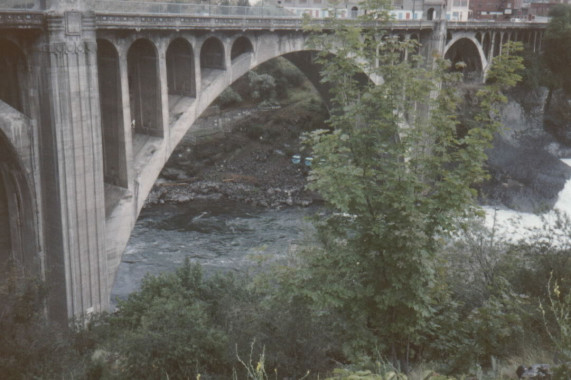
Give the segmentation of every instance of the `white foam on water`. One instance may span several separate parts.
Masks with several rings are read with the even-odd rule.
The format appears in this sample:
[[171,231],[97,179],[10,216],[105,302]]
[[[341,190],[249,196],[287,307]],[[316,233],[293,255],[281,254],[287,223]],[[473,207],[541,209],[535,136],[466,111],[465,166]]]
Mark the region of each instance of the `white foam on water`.
[[[509,241],[515,241],[531,237],[530,229],[541,229],[547,224],[554,223],[557,217],[555,211],[551,211],[547,213],[540,215],[500,208],[496,208],[489,206],[482,207],[486,211],[485,222],[486,227],[491,228],[495,227],[497,233],[505,239]],[[558,195],[558,199],[553,210],[557,210],[571,218],[571,180],[568,180],[563,188]],[[571,166],[571,159],[561,159],[566,165]]]

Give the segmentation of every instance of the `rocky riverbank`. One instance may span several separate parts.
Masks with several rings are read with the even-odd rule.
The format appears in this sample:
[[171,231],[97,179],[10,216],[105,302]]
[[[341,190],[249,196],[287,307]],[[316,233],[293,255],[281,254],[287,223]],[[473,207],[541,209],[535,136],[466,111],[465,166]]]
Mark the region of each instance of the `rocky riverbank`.
[[[183,203],[198,200],[218,200],[223,199],[247,203],[255,206],[259,206],[271,208],[279,208],[287,206],[309,206],[313,201],[317,199],[313,194],[306,190],[303,185],[282,187],[262,186],[246,183],[234,182],[197,181],[190,183],[166,183],[158,184],[153,190],[147,201],[147,204],[174,203]],[[242,179],[238,177],[235,181],[241,181]]]
[[[303,163],[293,164],[291,158],[293,154],[309,155],[299,141],[303,132],[324,127],[325,111],[315,100],[309,101],[302,100],[274,108],[243,107],[221,110],[214,106],[205,117],[200,119],[178,147],[165,167],[157,184],[147,200],[148,204],[185,202],[208,199],[227,199],[272,208],[292,206],[308,206],[320,197],[306,189],[306,179],[309,169]],[[490,179],[480,187],[481,203],[528,212],[540,212],[552,208],[565,183],[571,176],[571,169],[559,159],[571,157],[571,150],[566,143],[570,120],[565,117],[570,111],[571,107],[563,94],[555,94],[552,107],[546,117],[543,112],[547,90],[530,91],[519,89],[510,93],[510,100],[501,113],[504,127],[495,139],[493,148],[488,151]]]
[[188,202],[193,200],[216,199],[227,199],[264,207],[275,208],[290,206],[307,206],[320,198],[316,194],[306,189],[306,179],[309,169],[302,160],[299,164],[292,163],[292,155],[298,154],[304,157],[309,154],[300,143],[300,137],[303,132],[324,127],[323,121],[326,116],[324,109],[314,101],[304,100],[270,108],[256,107],[239,107],[223,111],[214,106],[205,117],[201,118],[179,145],[164,169],[159,180],[147,200],[147,204]]

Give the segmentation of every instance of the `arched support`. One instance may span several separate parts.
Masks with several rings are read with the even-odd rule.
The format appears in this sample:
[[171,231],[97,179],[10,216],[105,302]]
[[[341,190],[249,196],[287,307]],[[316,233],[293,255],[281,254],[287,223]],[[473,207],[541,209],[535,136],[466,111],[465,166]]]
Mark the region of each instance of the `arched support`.
[[131,115],[132,119],[131,124],[135,134],[164,137],[162,110],[163,112],[161,90],[160,72],[157,48],[149,40],[143,39],[139,39],[133,43],[129,49],[127,57]]
[[429,21],[436,20],[436,12],[434,8],[429,8],[426,13],[426,19]]
[[192,97],[196,97],[196,91],[194,63],[194,55],[192,47],[188,41],[182,38],[177,38],[169,44],[166,53],[167,78],[168,86],[168,94],[172,95]]
[[217,70],[226,70],[226,64],[225,51],[221,40],[216,37],[208,37],[202,44],[200,51],[200,65],[202,72],[202,79],[203,81],[211,79],[212,74]]
[[239,37],[235,39],[232,43],[231,54],[231,60],[233,64],[235,60],[244,55],[249,55],[255,53],[251,41],[247,37],[243,36],[239,36]]
[[464,74],[464,80],[472,82],[475,81],[483,81],[488,64],[485,54],[481,46],[475,38],[464,34],[459,34],[451,39],[446,46],[444,50],[444,57],[452,62],[453,68],[454,68],[457,62],[462,62],[466,65],[462,70]]
[[104,177],[105,182],[112,185],[128,188],[128,163],[126,151],[127,136],[125,135],[121,81],[121,74],[119,56],[117,50],[112,43],[106,40],[97,40],[97,49],[98,78],[100,98],[101,120],[103,149]]

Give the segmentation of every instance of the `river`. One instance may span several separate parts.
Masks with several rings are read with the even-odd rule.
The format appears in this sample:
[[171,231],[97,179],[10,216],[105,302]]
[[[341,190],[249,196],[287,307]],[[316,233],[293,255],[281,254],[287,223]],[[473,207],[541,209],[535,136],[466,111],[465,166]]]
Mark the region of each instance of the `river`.
[[[294,207],[277,210],[261,208],[233,201],[205,200],[179,204],[161,204],[144,208],[136,224],[118,270],[112,293],[112,300],[125,297],[139,287],[142,279],[147,273],[155,275],[167,271],[174,271],[188,257],[194,262],[200,263],[207,274],[216,271],[244,271],[256,265],[259,260],[275,259],[287,254],[294,247],[304,240],[304,232],[313,227],[306,217],[315,212],[317,207],[301,208]],[[501,235],[508,239],[515,240],[525,237],[529,227],[541,227],[547,220],[555,220],[553,211],[540,217],[534,214],[517,212],[512,210],[484,207],[486,214],[486,224],[489,228],[494,224]],[[560,193],[555,208],[571,216],[571,179]],[[571,166],[571,159],[562,161]]]
[[316,207],[302,208],[287,208],[279,210],[272,210],[229,201],[211,200],[209,201],[195,201],[184,204],[163,204],[144,208],[137,221],[119,267],[112,292],[112,300],[125,297],[139,287],[142,279],[147,273],[155,275],[167,271],[173,271],[188,257],[194,262],[200,263],[207,274],[213,271],[244,271],[253,266],[260,260],[275,259],[285,255],[304,239],[304,232],[312,228],[306,217],[315,211]]
[[[534,236],[532,229],[541,229],[547,224],[554,225],[557,221],[557,216],[554,210],[571,217],[571,180],[568,180],[563,189],[559,192],[557,201],[552,211],[539,215],[529,213],[519,212],[508,209],[501,209],[489,207],[484,207],[486,214],[486,218],[485,223],[488,228],[495,226],[500,236],[509,241],[516,241],[522,239],[526,239]],[[552,236],[561,240],[556,243],[564,246],[569,244],[569,236]],[[571,166],[571,159],[561,159],[566,165]]]

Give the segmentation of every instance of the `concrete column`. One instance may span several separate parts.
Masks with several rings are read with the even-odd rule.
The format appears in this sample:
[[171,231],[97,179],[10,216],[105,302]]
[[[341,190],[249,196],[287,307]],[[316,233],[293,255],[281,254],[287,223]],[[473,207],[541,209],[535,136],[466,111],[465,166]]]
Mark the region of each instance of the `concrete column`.
[[488,60],[490,63],[494,56],[495,46],[495,32],[490,32],[490,50],[489,57],[491,57]]
[[442,57],[444,56],[444,49],[446,45],[447,29],[447,22],[444,18],[442,20],[435,22],[435,26],[430,38],[428,45],[428,49],[425,50],[425,58],[427,62],[433,63],[435,54],[434,53]]
[[132,118],[130,108],[129,81],[128,75],[127,52],[122,49],[118,49],[119,57],[119,65],[121,85],[121,93],[123,113],[123,136],[125,144],[125,148],[127,177],[128,190],[133,191],[133,177],[133,137]]
[[193,46],[194,63],[195,73],[196,98],[199,98],[202,91],[202,76],[201,69],[200,54],[203,41],[199,43],[195,43]]
[[159,76],[159,86],[161,97],[162,118],[162,122],[163,136],[166,140],[166,141],[170,141],[169,114],[168,84],[167,76],[166,53],[167,46],[168,41],[160,41],[157,43],[155,43],[157,47],[158,58]]
[[228,78],[233,78],[232,71],[232,63],[231,56],[232,44],[230,38],[226,37],[227,38],[221,39],[224,51],[224,62],[225,70],[227,70],[228,74]]
[[46,276],[50,290],[48,297],[48,310],[50,318],[63,322],[70,318],[108,309],[109,301],[105,247],[105,212],[102,145],[94,19],[94,15],[73,10],[61,12],[55,11],[47,16],[47,39],[43,48],[42,83],[40,102],[41,117],[40,128],[41,173],[46,265]]

